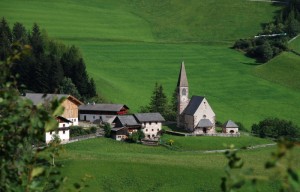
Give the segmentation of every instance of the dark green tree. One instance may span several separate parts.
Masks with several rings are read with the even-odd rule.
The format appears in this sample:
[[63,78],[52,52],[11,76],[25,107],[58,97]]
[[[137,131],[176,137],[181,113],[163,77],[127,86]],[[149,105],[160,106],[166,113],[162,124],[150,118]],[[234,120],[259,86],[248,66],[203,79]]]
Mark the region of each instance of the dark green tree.
[[158,85],[158,83],[156,83],[153,91],[152,94],[149,106],[150,112],[158,112],[162,114],[163,115],[165,115],[167,110],[168,104],[167,98],[163,90],[163,86],[162,85]]
[[60,84],[58,88],[58,92],[61,94],[68,94],[80,99],[81,97],[76,87],[73,83],[71,79],[66,77],[64,77]]
[[44,43],[43,38],[40,31],[39,26],[35,23],[34,22],[31,33],[29,34],[29,38],[30,44],[32,47],[33,53],[36,57],[40,57],[44,52]]
[[17,41],[23,44],[27,44],[28,42],[28,35],[26,31],[26,29],[22,23],[16,22],[13,27],[12,34],[12,38],[14,42]]
[[0,23],[0,60],[3,61],[5,60],[10,53],[11,51],[10,46],[12,42],[12,35],[11,30],[7,22],[4,17],[3,17]]

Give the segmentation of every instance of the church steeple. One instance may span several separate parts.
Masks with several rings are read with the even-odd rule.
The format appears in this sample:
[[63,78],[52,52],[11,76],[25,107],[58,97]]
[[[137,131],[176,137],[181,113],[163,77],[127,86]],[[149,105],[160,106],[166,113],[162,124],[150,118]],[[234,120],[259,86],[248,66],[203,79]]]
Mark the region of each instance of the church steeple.
[[187,78],[186,73],[184,62],[185,61],[182,61],[181,66],[181,67],[178,80],[177,85],[177,87],[188,87],[188,82]]
[[177,127],[181,127],[185,126],[182,123],[181,116],[184,110],[187,106],[189,103],[189,93],[188,82],[185,67],[184,62],[182,61],[179,75],[177,85],[177,111]]

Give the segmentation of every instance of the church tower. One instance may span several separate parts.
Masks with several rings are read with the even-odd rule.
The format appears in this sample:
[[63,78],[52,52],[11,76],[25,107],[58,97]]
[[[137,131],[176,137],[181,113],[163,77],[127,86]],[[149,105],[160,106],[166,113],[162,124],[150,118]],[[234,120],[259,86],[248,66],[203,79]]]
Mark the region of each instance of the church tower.
[[178,104],[177,111],[177,127],[184,127],[183,117],[181,115],[184,110],[187,106],[189,102],[189,99],[188,94],[189,96],[188,83],[184,62],[182,62],[178,80],[177,85],[177,100]]

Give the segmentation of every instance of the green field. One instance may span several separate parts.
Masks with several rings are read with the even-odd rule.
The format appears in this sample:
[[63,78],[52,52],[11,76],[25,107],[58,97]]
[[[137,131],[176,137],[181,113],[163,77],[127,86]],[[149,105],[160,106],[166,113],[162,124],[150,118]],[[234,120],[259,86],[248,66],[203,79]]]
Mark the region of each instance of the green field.
[[[102,138],[92,139],[66,145],[66,151],[59,159],[65,166],[62,171],[68,176],[68,181],[65,187],[70,187],[72,183],[78,181],[87,174],[93,177],[86,183],[90,186],[83,191],[220,191],[221,177],[225,175],[224,168],[227,162],[223,153],[202,153],[201,141],[212,139],[211,146],[217,149],[221,149],[218,143],[220,138],[216,137],[190,137],[189,140],[193,142],[193,149],[197,149],[201,151],[180,150],[182,151],[169,150],[163,147],[150,147],[137,144],[131,144],[115,141],[111,139]],[[275,173],[272,171],[265,171],[264,164],[270,157],[271,152],[275,150],[275,146],[252,150],[242,150],[237,154],[245,160],[245,168],[253,168],[256,175],[269,176]],[[275,179],[273,182],[266,183],[258,182],[260,191],[276,191],[278,184]],[[242,144],[248,145],[249,138],[245,137],[240,137],[238,141],[236,138],[227,138],[227,143]],[[172,137],[176,142],[185,138]],[[294,154],[299,156],[299,149],[296,149]],[[270,143],[270,141],[265,140],[264,143]],[[248,191],[246,187],[241,191]],[[249,137],[255,141],[258,139]],[[298,162],[296,165],[300,166]]]
[[258,67],[255,69],[255,73],[257,76],[275,83],[277,83],[283,86],[289,87],[289,88],[300,91],[300,77],[299,73],[300,69],[300,39],[299,37],[293,41],[289,44],[289,48],[293,51],[286,52],[273,59],[267,63]]
[[[162,83],[169,98],[175,88],[181,60],[185,60],[190,89],[190,95],[202,95],[206,96],[217,115],[217,119],[223,122],[229,119],[241,122],[248,128],[254,123],[266,117],[274,116],[291,120],[300,124],[298,116],[300,103],[300,91],[284,84],[278,84],[270,78],[257,78],[255,61],[246,57],[230,48],[236,39],[254,36],[260,29],[261,24],[270,21],[279,7],[273,6],[269,3],[234,0],[224,0],[220,1],[206,0],[199,1],[193,0],[188,3],[182,0],[170,1],[143,1],[125,0],[103,1],[98,0],[78,1],[41,1],[1,0],[0,5],[0,16],[5,16],[11,24],[16,21],[24,22],[29,28],[35,21],[48,32],[49,36],[60,40],[69,45],[74,44],[79,47],[86,61],[89,74],[94,78],[97,84],[97,89],[107,100],[118,103],[125,103],[130,107],[132,112],[138,111],[141,106],[148,103],[155,82]],[[282,76],[289,77],[288,68]],[[299,81],[295,80],[293,84],[297,85]],[[296,56],[295,61],[300,61]]]

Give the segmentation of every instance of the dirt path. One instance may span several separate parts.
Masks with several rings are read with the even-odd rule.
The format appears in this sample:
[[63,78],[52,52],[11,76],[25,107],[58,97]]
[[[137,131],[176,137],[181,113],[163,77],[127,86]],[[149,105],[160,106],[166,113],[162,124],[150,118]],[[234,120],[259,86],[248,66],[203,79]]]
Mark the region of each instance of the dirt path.
[[[257,146],[246,147],[245,150],[251,150],[255,149],[268,147],[276,145],[278,143],[269,143],[271,144],[256,145]],[[223,153],[227,151],[227,149],[223,149],[225,150],[211,150],[201,151],[204,153]],[[240,149],[233,149],[236,150],[242,150]]]

